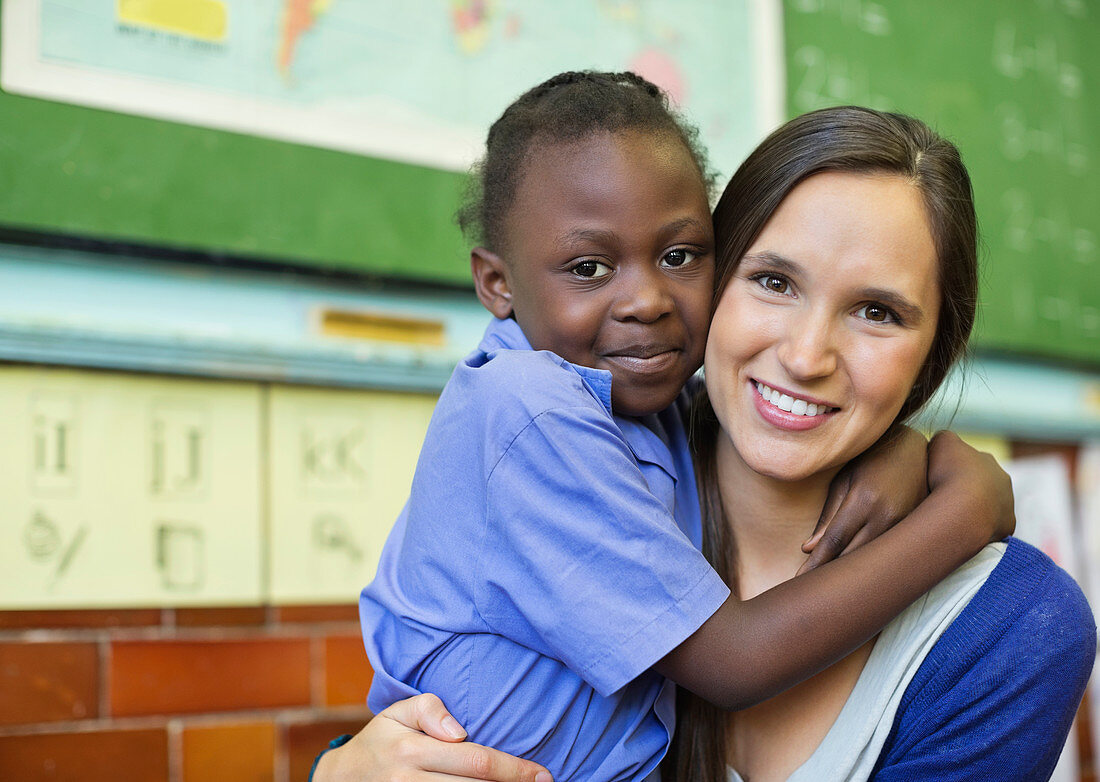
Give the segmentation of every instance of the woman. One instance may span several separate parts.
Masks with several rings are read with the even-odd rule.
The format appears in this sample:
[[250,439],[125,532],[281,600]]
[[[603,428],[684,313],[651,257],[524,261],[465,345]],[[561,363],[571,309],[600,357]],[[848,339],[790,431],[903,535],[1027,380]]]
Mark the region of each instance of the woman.
[[[762,144],[735,174],[716,209],[719,294],[705,359],[706,393],[699,398],[695,422],[697,468],[704,500],[705,554],[742,598],[750,597],[793,577],[806,558],[799,545],[812,532],[836,472],[925,404],[963,350],[973,322],[977,290],[975,217],[969,179],[954,147],[911,118],[854,108],[817,111],[787,123]],[[1034,549],[1014,541],[990,546],[907,611],[876,639],[813,678],[762,704],[730,715],[683,692],[674,750],[661,769],[665,780],[896,779],[1045,779],[1054,767],[1094,659],[1096,635],[1091,614],[1074,582]],[[471,759],[513,762],[470,746],[439,744],[421,767],[490,779],[495,771],[464,765]],[[364,758],[372,752],[396,760],[381,733],[394,725],[382,722],[350,746]],[[441,717],[428,702],[400,706],[423,709],[420,728]],[[536,768],[513,763],[501,772],[533,778]]]

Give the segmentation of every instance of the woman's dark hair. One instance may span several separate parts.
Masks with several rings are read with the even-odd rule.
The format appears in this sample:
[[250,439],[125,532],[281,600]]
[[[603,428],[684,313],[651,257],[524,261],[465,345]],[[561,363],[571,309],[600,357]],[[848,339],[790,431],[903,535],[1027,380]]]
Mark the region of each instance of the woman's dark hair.
[[709,171],[705,152],[699,143],[697,129],[682,119],[670,106],[667,96],[659,87],[631,72],[614,73],[589,71],[561,73],[529,90],[511,104],[489,130],[484,158],[473,167],[463,202],[456,215],[457,222],[470,240],[484,245],[495,252],[502,252],[504,222],[517,190],[528,154],[540,144],[576,143],[594,134],[635,131],[670,134],[682,142],[691,155],[710,192],[715,178]]
[[[937,389],[954,363],[964,354],[975,315],[977,295],[977,225],[970,179],[957,148],[916,118],[851,106],[823,109],[793,119],[771,134],[743,163],[728,184],[714,212],[716,243],[716,303],[739,263],[783,200],[800,182],[822,171],[897,175],[912,183],[922,194],[937,254],[940,309],[933,345],[890,431],[921,408]],[[672,747],[662,769],[663,779],[684,782],[726,782],[726,713],[681,688],[678,698],[678,724]],[[715,458],[718,423],[704,391],[696,398],[692,416],[692,443],[703,513],[703,552],[720,575],[735,589],[735,545],[718,491]]]

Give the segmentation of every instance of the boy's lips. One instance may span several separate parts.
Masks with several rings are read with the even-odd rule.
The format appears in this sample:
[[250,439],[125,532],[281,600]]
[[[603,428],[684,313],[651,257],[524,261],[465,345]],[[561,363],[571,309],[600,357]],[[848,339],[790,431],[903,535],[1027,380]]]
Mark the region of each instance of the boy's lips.
[[665,345],[644,345],[619,349],[604,354],[605,360],[621,367],[631,372],[641,374],[652,374],[666,371],[678,361],[682,351],[678,348]]

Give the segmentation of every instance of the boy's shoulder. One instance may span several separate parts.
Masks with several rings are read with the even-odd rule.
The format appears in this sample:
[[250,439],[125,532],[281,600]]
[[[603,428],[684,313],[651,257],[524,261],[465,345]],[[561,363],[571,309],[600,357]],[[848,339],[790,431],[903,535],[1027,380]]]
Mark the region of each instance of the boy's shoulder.
[[480,405],[481,409],[508,407],[532,417],[549,410],[575,408],[588,408],[611,417],[611,372],[575,366],[550,351],[538,351],[527,348],[499,348],[487,351],[478,351],[458,365],[448,385],[448,391],[462,399],[464,404]]

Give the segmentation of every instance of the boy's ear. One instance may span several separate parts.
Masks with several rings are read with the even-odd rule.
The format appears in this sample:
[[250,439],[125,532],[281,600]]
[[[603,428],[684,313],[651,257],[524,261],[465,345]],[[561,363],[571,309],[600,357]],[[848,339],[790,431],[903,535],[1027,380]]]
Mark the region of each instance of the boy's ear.
[[476,247],[471,250],[471,269],[477,295],[482,304],[497,318],[506,320],[512,313],[512,293],[508,277],[508,270],[503,259],[485,247]]

